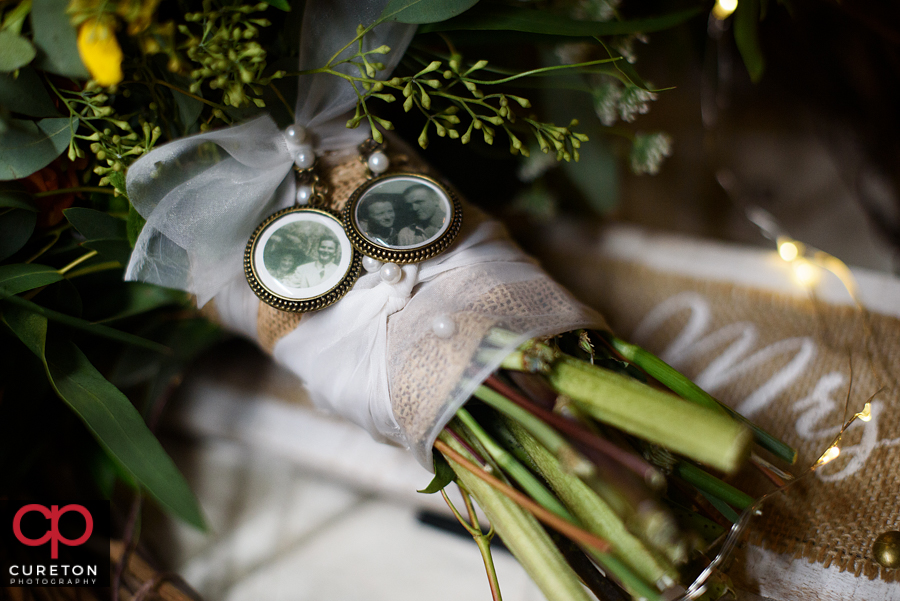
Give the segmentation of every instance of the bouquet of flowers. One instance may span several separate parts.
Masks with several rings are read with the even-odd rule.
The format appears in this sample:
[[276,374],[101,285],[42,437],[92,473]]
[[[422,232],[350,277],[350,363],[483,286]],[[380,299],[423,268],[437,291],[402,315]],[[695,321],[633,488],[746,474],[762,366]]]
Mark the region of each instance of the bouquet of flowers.
[[[318,406],[357,422],[378,439],[406,445],[436,478],[425,492],[438,492],[454,480],[463,492],[468,518],[452,508],[479,545],[495,598],[501,597],[490,557],[489,539],[497,532],[549,599],[585,599],[584,584],[602,598],[718,597],[728,586],[716,569],[727,556],[755,500],[718,477],[738,472],[755,443],[788,465],[796,452],[728,409],[651,354],[612,335],[600,316],[576,301],[509,240],[502,227],[472,206],[402,140],[387,133],[406,112],[425,120],[415,140],[424,149],[433,135],[461,142],[506,138],[511,154],[577,161],[586,138],[575,119],[561,127],[532,113],[527,82],[564,73],[593,95],[601,122],[632,121],[656,95],[628,62],[630,44],[647,32],[676,25],[697,13],[693,9],[634,21],[622,18],[613,2],[542,8],[458,1],[307,2],[300,23],[277,16],[291,8],[284,0],[260,3],[182,2],[30,0],[3,5],[2,127],[0,138],[4,238],[0,282],[4,337],[17,352],[5,366],[3,424],[19,424],[3,437],[10,450],[39,437],[53,455],[71,443],[35,434],[46,414],[86,452],[78,467],[108,496],[118,481],[198,527],[204,521],[186,484],[151,432],[183,368],[221,332],[189,309],[192,302],[220,327],[249,336],[304,380]],[[512,72],[462,55],[458,46],[486,31],[526,32],[538,39],[568,36],[559,60]],[[635,171],[654,172],[670,149],[665,134],[626,134]],[[42,462],[33,454],[6,483],[39,491]],[[753,453],[754,465],[778,483],[780,469]],[[477,523],[472,498],[490,519],[490,530]],[[72,412],[55,411],[55,396]],[[18,402],[24,393],[40,402]]]

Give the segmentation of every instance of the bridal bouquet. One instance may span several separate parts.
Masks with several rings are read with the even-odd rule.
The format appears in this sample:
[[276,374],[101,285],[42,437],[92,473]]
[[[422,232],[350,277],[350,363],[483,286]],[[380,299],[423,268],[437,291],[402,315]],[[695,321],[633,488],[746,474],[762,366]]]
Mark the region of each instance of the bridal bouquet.
[[[217,331],[186,308],[192,303],[218,326],[251,338],[301,378],[318,406],[357,423],[377,439],[406,446],[436,478],[425,492],[436,493],[455,480],[464,495],[466,511],[450,506],[482,550],[494,598],[501,598],[488,547],[496,532],[550,599],[584,599],[584,584],[600,598],[719,597],[728,583],[718,571],[755,501],[720,478],[738,472],[757,443],[778,461],[794,462],[794,451],[726,408],[660,360],[613,335],[600,316],[574,299],[510,241],[503,228],[472,205],[398,136],[385,106],[397,106],[425,121],[415,141],[424,149],[433,136],[460,141],[508,142],[511,154],[577,161],[586,138],[574,120],[562,126],[540,119],[526,96],[529,83],[561,73],[581,79],[603,122],[632,121],[655,96],[627,59],[637,35],[674,25],[696,14],[691,10],[640,20],[623,19],[612,2],[540,8],[472,1],[307,2],[299,26],[299,56],[293,56],[298,25],[284,0],[255,4],[73,0],[31,0],[3,6],[3,115],[2,152],[4,252],[0,276],[5,337],[25,348],[8,364],[64,401],[99,444],[90,450],[92,479],[109,494],[118,479],[196,526],[204,521],[184,481],[151,433],[170,386],[190,359],[216,338]],[[512,72],[462,55],[455,41],[487,31],[525,32],[538,40],[567,36],[563,60]],[[665,134],[630,135],[633,169],[653,172],[670,149]],[[4,402],[2,411],[28,425],[48,406],[43,396],[37,408]],[[778,468],[753,454],[754,464],[777,481]],[[477,522],[473,499],[491,520],[489,530]],[[23,464],[22,481],[34,488],[38,482]],[[3,399],[18,398],[10,385]]]

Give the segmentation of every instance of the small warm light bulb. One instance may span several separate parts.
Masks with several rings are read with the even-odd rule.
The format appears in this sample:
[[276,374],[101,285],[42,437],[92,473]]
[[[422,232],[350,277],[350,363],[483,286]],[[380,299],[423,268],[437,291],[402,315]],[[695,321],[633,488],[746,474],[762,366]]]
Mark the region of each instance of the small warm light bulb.
[[826,450],[816,463],[817,467],[828,463],[836,458],[840,455],[840,448],[836,445],[835,445]]
[[800,253],[799,248],[795,242],[791,241],[784,241],[779,244],[778,249],[779,254],[783,260],[790,262],[797,258]]
[[810,286],[815,283],[818,279],[819,274],[815,266],[809,262],[804,260],[794,261],[793,264],[795,277],[802,286]]
[[867,402],[864,407],[863,411],[856,414],[859,419],[864,422],[868,422],[872,419],[871,410],[871,406],[869,402]]
[[717,0],[717,1],[713,9],[713,13],[714,17],[720,20],[723,20],[732,14],[736,9],[738,4],[738,0]]

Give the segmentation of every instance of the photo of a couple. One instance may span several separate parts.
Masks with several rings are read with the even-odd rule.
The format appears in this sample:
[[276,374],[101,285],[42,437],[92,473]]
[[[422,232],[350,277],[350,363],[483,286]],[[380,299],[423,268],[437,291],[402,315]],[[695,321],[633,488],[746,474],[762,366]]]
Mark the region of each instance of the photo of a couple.
[[265,268],[271,276],[283,285],[290,288],[309,288],[320,284],[335,276],[337,268],[341,261],[341,248],[336,236],[323,224],[298,221],[283,226],[268,239],[263,254]]
[[451,206],[448,198],[435,186],[417,181],[411,177],[392,181],[388,180],[374,186],[363,195],[356,207],[356,221],[362,234],[373,243],[392,249],[405,249],[423,246],[438,238],[446,229]]

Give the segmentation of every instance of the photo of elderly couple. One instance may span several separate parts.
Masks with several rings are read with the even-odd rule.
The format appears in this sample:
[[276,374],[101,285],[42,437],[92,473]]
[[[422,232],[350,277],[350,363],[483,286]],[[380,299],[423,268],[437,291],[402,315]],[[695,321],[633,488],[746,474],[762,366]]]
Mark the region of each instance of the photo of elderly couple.
[[291,288],[307,288],[319,285],[333,276],[342,275],[334,273],[341,261],[341,248],[337,238],[329,228],[322,224],[308,221],[295,221],[280,228],[268,239],[263,253],[264,265],[269,274],[284,286]]
[[362,234],[372,242],[380,246],[391,248],[410,248],[425,245],[438,238],[445,230],[450,207],[449,200],[434,187],[411,178],[399,178],[393,181],[387,181],[374,186],[363,195],[356,207],[356,221]]

